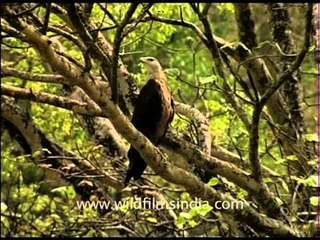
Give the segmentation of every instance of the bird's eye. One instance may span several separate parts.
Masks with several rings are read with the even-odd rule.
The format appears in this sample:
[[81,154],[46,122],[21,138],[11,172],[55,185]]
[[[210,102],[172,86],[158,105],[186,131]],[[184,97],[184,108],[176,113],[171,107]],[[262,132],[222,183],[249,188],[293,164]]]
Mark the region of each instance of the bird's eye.
[[155,60],[151,58],[149,59],[148,60],[148,61],[153,62]]

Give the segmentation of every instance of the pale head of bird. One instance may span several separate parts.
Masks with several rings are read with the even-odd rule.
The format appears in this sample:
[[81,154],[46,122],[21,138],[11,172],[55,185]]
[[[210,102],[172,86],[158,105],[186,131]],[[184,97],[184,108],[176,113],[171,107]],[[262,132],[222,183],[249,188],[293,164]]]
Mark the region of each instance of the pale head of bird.
[[141,57],[139,60],[139,61],[144,63],[146,66],[150,74],[155,73],[162,71],[162,68],[159,62],[156,58],[152,57]]

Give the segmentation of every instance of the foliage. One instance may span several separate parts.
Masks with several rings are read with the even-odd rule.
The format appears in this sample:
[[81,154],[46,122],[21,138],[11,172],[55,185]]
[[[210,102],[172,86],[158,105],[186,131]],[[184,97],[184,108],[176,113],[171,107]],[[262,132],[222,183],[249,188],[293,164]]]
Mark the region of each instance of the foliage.
[[[29,102],[17,98],[14,103],[29,114],[27,119],[32,121],[45,136],[64,150],[78,156],[81,163],[87,161],[100,171],[91,173],[87,168],[74,174],[72,164],[56,169],[43,163],[47,149],[39,149],[31,154],[24,152],[17,137],[5,127],[1,128],[1,235],[13,237],[56,237],[165,236],[207,236],[228,235],[223,226],[227,223],[230,235],[242,236],[233,227],[212,205],[206,204],[188,209],[175,209],[171,212],[147,208],[138,210],[130,207],[129,203],[134,197],[122,192],[104,183],[103,173],[120,182],[128,163],[123,155],[110,154],[106,148],[112,152],[112,140],[103,134],[108,130],[87,128],[86,116],[65,109],[35,101]],[[226,96],[226,81],[230,87],[233,95],[250,119],[254,111],[254,105],[235,76],[241,76],[249,83],[247,70],[224,52],[231,65],[231,69],[224,66],[225,79],[221,77],[211,53],[195,32],[191,28],[155,21],[143,21],[136,23],[122,41],[119,56],[140,90],[145,83],[147,71],[139,62],[140,56],[154,56],[160,61],[167,74],[175,101],[184,103],[197,109],[207,118],[213,146],[219,146],[240,159],[236,166],[251,174],[250,152],[251,130],[247,128]],[[259,121],[258,152],[261,165],[272,170],[278,176],[264,176],[263,181],[274,196],[275,201],[289,211],[288,216],[298,228],[307,222],[314,221],[319,199],[315,191],[318,186],[316,161],[311,152],[315,152],[318,144],[316,111],[317,101],[313,86],[317,70],[312,53],[316,51],[316,43],[309,48],[309,54],[302,63],[300,72],[303,78],[301,92],[303,96],[305,129],[304,134],[295,140],[311,153],[303,155],[311,169],[303,176],[290,172],[302,161],[298,153],[287,153],[278,135],[291,127],[290,123],[279,124],[265,107]],[[35,48],[32,42],[27,42],[22,38],[11,36],[4,31],[1,41],[2,64],[21,71],[40,74],[58,74]],[[235,15],[235,5],[230,3],[214,3],[207,14],[213,34],[227,40],[234,49],[240,44]],[[131,3],[94,3],[89,19],[100,28],[103,35],[110,43],[114,43],[118,25],[106,14],[105,7],[118,23],[123,21]],[[140,190],[141,184],[132,184],[139,190],[131,190],[133,195],[138,195],[145,191],[160,202],[166,201],[159,196],[164,195],[167,201],[192,201],[192,197],[184,189],[153,174],[149,168],[145,177],[154,183],[153,188]],[[69,30],[67,21],[52,9],[47,36],[60,42],[59,56],[69,56],[66,60],[84,66],[87,57],[76,44],[56,32],[53,27]],[[187,3],[156,3],[148,10],[151,15],[161,18],[190,22],[204,32],[203,26],[193,8]],[[209,178],[206,185],[220,193],[226,187],[229,195],[241,200],[260,213],[266,215],[257,205],[260,201],[250,191],[239,186],[237,182],[218,175]],[[67,95],[66,85],[24,80],[16,76],[2,76],[1,83],[29,90],[63,96]],[[176,112],[172,127],[185,141],[198,147],[202,144],[196,122]],[[77,203],[83,200],[78,187],[90,188],[88,201],[94,202],[107,201],[114,207],[115,202],[120,200],[126,202],[118,209],[98,209],[90,208],[80,209]],[[304,18],[289,5],[293,41],[297,43],[297,50],[302,47],[301,22]],[[263,34],[266,23],[256,18],[264,13],[261,5],[251,3],[259,40],[269,37]],[[40,19],[45,19],[46,9],[44,3],[31,12]],[[103,76],[102,67],[91,59],[92,64],[91,73],[95,76]],[[282,58],[278,55],[271,57],[275,68],[280,68]],[[137,19],[146,6],[140,3],[132,18]],[[74,176],[82,179],[78,185],[68,181]],[[68,157],[58,156],[61,161],[68,161]],[[82,177],[87,169],[92,176]],[[4,30],[8,21],[4,20],[1,26]],[[122,138],[124,150],[129,145]],[[193,174],[198,169],[191,165]],[[298,5],[298,9],[305,9],[304,5]],[[100,134],[99,141],[93,138]],[[251,92],[254,86],[248,84]],[[93,137],[93,131],[100,132]],[[205,5],[199,4],[202,11]],[[77,38],[79,33],[72,32]],[[26,19],[33,19],[31,14]]]

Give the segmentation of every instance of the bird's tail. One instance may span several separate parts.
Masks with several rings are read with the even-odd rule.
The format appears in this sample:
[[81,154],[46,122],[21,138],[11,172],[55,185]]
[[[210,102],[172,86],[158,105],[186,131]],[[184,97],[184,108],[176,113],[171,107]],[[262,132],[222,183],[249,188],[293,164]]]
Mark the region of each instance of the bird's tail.
[[131,146],[131,147],[128,152],[128,156],[130,163],[129,168],[126,175],[125,181],[124,182],[126,187],[132,177],[136,180],[140,178],[147,166],[146,162],[143,159],[137,151]]

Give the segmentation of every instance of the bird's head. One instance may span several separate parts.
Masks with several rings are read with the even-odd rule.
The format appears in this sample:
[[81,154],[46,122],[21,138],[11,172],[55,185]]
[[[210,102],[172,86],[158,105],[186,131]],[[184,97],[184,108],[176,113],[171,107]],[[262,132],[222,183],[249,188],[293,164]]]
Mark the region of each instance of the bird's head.
[[139,61],[145,64],[147,68],[149,71],[149,73],[154,73],[159,72],[163,69],[162,68],[159,62],[156,58],[152,57],[141,57]]

